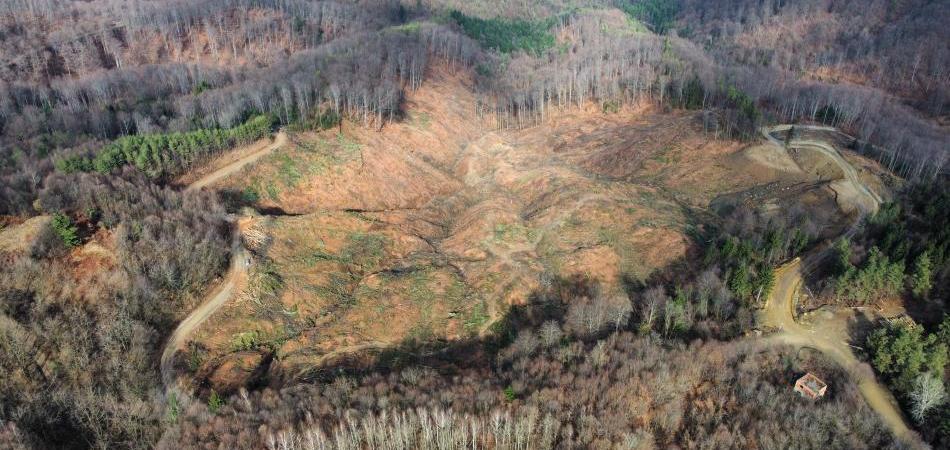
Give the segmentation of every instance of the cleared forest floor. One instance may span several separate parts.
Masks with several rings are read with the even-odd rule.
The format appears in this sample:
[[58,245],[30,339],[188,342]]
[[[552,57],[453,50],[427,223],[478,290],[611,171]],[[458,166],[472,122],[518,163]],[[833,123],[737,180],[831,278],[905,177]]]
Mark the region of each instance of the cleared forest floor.
[[[746,151],[747,146],[706,135],[697,116],[685,112],[661,113],[649,108],[629,108],[613,114],[596,109],[560,111],[541,124],[522,130],[490,130],[473,114],[469,80],[442,73],[407,98],[407,118],[377,131],[348,122],[339,130],[288,135],[288,143],[218,181],[217,186],[254,200],[256,209],[284,212],[279,216],[254,218],[249,225],[266,243],[250,250],[255,263],[237,295],[192,336],[196,377],[222,389],[258,382],[280,385],[314,377],[328,360],[365,357],[345,349],[366,349],[369,354],[413,342],[449,342],[482,335],[512,306],[529,302],[532,295],[554,279],[584,279],[608,292],[622,290],[624,282],[644,281],[695,252],[688,234],[715,219],[710,205],[725,197],[786,207],[795,204],[825,219],[828,230],[844,228],[846,213],[836,213],[835,193],[827,174],[816,174],[807,158],[792,159],[797,169],[778,167],[768,160],[783,157]],[[261,281],[274,281],[266,293],[260,289]],[[861,176],[876,177],[874,165]]]

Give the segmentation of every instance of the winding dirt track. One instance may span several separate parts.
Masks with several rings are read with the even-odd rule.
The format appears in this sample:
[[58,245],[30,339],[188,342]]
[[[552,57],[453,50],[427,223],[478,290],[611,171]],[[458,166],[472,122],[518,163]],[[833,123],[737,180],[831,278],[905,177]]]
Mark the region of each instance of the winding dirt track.
[[780,332],[767,338],[771,342],[815,349],[821,352],[844,368],[858,385],[859,390],[870,407],[877,412],[896,437],[908,436],[909,429],[893,396],[888,389],[877,381],[874,375],[854,354],[848,343],[832,339],[821,330],[805,327],[794,320],[793,311],[795,294],[802,282],[801,261],[797,259],[779,268],[776,272],[776,286],[761,317],[765,324],[781,329]]
[[186,191],[197,190],[211,185],[237,172],[249,164],[274,151],[286,144],[288,138],[286,132],[280,130],[276,134],[272,143],[263,145],[237,160],[222,167],[208,174],[192,183],[185,188]]
[[[879,415],[895,436],[902,438],[908,436],[910,430],[891,392],[877,381],[872,371],[857,358],[848,343],[831,338],[824,330],[810,328],[796,322],[793,313],[796,294],[803,281],[802,275],[803,269],[814,265],[827,254],[828,249],[824,248],[806,257],[805,261],[798,258],[776,269],[776,283],[763,311],[758,315],[761,325],[781,330],[767,338],[767,342],[811,348],[820,351],[845,369],[856,383],[867,403]],[[861,182],[854,167],[832,146],[824,142],[808,140],[802,141],[793,140],[789,143],[790,147],[815,149],[826,155],[840,167],[845,176],[865,198],[867,202],[856,205],[860,213],[855,222],[843,235],[848,236],[853,234],[865,215],[877,209],[881,198]],[[787,131],[791,126],[785,125],[762,130],[767,139],[775,145],[785,146],[771,134],[777,131]],[[838,131],[832,128],[796,126],[796,128],[816,131]]]
[[[184,349],[188,337],[204,322],[232,297],[237,279],[245,274],[249,265],[249,255],[241,243],[240,234],[235,230],[232,245],[232,255],[229,270],[221,284],[207,294],[206,299],[184,319],[178,325],[168,340],[161,356],[160,365],[160,372],[166,391],[173,388],[182,391],[175,372],[174,357],[177,352]],[[287,141],[287,134],[282,130],[277,133],[273,142],[262,146],[245,156],[210,173],[189,185],[183,190],[192,191],[209,186],[237,172],[249,164],[283,146]],[[234,216],[226,219],[233,224],[238,220]]]
[[177,351],[184,348],[189,335],[232,297],[237,278],[246,271],[246,250],[239,244],[239,238],[235,237],[235,242],[229,271],[222,283],[209,293],[208,297],[180,323],[169,339],[162,353],[160,368],[163,383],[166,389],[176,386],[176,377],[174,363],[174,356]]

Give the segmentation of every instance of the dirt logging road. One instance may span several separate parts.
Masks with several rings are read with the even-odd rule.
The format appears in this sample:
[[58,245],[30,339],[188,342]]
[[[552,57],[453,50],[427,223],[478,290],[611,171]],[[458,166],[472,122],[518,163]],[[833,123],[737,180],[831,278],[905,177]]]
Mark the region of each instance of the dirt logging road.
[[160,369],[162,380],[166,390],[176,386],[175,361],[175,355],[179,350],[183,350],[189,336],[196,329],[232,297],[237,279],[246,271],[247,251],[241,246],[239,237],[235,237],[233,245],[232,256],[229,270],[222,283],[207,296],[205,300],[180,323],[171,336],[163,351],[161,358]]
[[[171,389],[182,390],[177,380],[175,368],[175,355],[180,350],[184,350],[189,336],[233,296],[237,280],[245,274],[249,266],[250,256],[242,244],[240,234],[234,226],[232,245],[232,255],[229,269],[222,282],[214,289],[208,292],[201,304],[179,323],[167,342],[160,359],[160,370],[162,381],[166,391]],[[237,172],[253,162],[285,145],[287,141],[286,131],[279,130],[273,142],[263,143],[246,155],[235,161],[217,169],[188,185],[184,190],[191,191],[210,186]],[[238,217],[227,217],[228,222],[236,225]]]
[[[778,332],[767,337],[767,342],[798,347],[809,347],[821,352],[846,370],[858,387],[869,406],[876,412],[896,437],[901,438],[909,436],[910,430],[891,392],[876,380],[873,371],[856,357],[849,343],[832,338],[834,334],[820,328],[814,329],[796,322],[794,313],[796,296],[803,282],[803,271],[814,266],[828,254],[829,246],[822,246],[804,259],[797,258],[777,269],[775,287],[759,317],[760,324],[765,327],[777,329]],[[881,201],[880,197],[861,182],[854,167],[831,145],[826,142],[811,140],[791,140],[786,143],[781,142],[772,135],[777,132],[788,131],[792,126],[784,125],[761,130],[768,140],[779,147],[806,148],[819,151],[838,165],[845,177],[862,196],[854,206],[859,213],[854,223],[842,236],[852,236],[865,216],[876,211]],[[832,128],[795,125],[800,130],[838,132]]]
[[877,381],[872,371],[855,356],[850,346],[845,342],[832,339],[820,329],[810,329],[796,322],[793,315],[795,295],[802,283],[802,263],[800,259],[796,259],[776,270],[776,285],[761,316],[762,324],[782,330],[766,339],[777,345],[791,345],[799,348],[808,347],[819,351],[844,368],[857,384],[860,392],[870,407],[879,415],[895,436],[900,437],[908,436],[909,429],[893,396],[888,389]]
[[186,191],[197,190],[214,184],[239,171],[249,164],[272,152],[285,145],[288,139],[286,132],[280,129],[276,134],[272,143],[261,143],[253,150],[239,159],[213,171],[192,183],[185,188]]

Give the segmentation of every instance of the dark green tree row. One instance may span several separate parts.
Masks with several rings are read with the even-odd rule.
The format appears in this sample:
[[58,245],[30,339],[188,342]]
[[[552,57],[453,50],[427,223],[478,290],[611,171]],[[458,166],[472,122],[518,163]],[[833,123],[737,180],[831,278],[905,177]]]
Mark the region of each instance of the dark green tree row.
[[903,290],[905,274],[905,267],[902,260],[893,261],[876,247],[872,247],[868,253],[867,258],[860,268],[850,262],[850,244],[845,240],[839,240],[835,247],[839,270],[835,283],[835,296],[840,299],[853,304],[863,304],[900,294]]
[[504,53],[511,53],[517,51],[523,51],[537,55],[554,46],[555,42],[554,36],[549,30],[555,23],[553,19],[543,21],[511,20],[495,18],[485,19],[467,15],[454,9],[450,14],[451,18],[461,27],[465,34],[479,42],[482,47],[495,50]]
[[57,169],[66,173],[96,171],[102,173],[109,173],[118,168],[128,165],[132,165],[154,178],[179,172],[190,165],[195,160],[235,146],[248,143],[265,137],[271,133],[275,122],[270,115],[257,115],[236,127],[225,129],[204,129],[183,133],[131,135],[116,140],[102,148],[93,157],[77,156],[61,159],[56,162]]
[[619,5],[623,11],[635,19],[647,23],[654,32],[658,34],[665,34],[668,30],[672,29],[677,15],[679,11],[679,3],[675,0],[626,0]]
[[946,317],[940,328],[944,333],[927,333],[922,326],[902,321],[877,328],[868,338],[867,342],[873,367],[890,381],[899,393],[907,394],[912,391],[915,379],[923,373],[935,374],[942,379],[948,359],[948,343],[950,328],[950,317]]

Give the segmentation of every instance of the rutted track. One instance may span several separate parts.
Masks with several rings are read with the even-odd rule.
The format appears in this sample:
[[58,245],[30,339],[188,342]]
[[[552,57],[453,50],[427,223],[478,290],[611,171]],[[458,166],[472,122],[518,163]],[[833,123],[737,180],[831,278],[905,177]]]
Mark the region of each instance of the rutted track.
[[[868,370],[854,354],[848,343],[830,338],[823,330],[809,328],[795,321],[793,310],[796,293],[803,282],[802,273],[804,269],[814,266],[828,254],[828,247],[823,247],[802,259],[797,258],[776,270],[776,285],[759,317],[762,325],[781,330],[767,338],[767,342],[783,345],[814,348],[827,356],[845,369],[856,383],[867,403],[879,415],[895,436],[900,438],[908,435],[910,430],[893,396],[888,389],[877,381],[873,373]],[[841,236],[852,236],[867,213],[875,212],[882,199],[860,181],[856,171],[833,145],[821,141],[792,139],[787,145],[791,148],[804,148],[816,150],[835,162],[847,179],[865,199],[867,203],[859,202],[856,206],[859,213],[854,223]],[[774,132],[789,131],[791,124],[762,129],[763,134],[772,144],[782,147],[786,145],[773,136]],[[795,125],[796,130],[839,132],[835,128]]]

